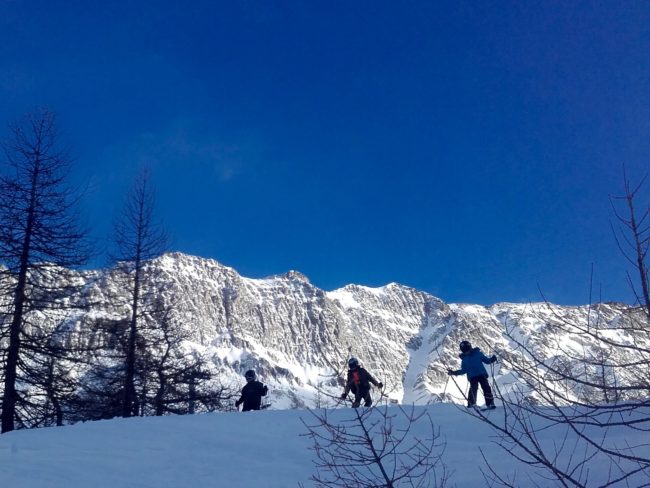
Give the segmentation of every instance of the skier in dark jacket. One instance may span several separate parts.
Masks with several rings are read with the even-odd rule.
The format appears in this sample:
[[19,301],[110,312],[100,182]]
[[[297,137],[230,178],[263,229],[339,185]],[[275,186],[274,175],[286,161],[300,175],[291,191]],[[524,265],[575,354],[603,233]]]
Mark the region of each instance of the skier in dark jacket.
[[355,395],[355,399],[352,405],[353,409],[359,407],[363,398],[365,407],[370,407],[372,403],[372,399],[370,395],[370,382],[382,390],[383,384],[375,379],[364,368],[360,367],[358,360],[353,357],[348,360],[349,370],[347,376],[347,380],[344,392],[341,396],[341,399],[346,399],[350,391]]
[[245,376],[247,383],[242,389],[241,396],[235,403],[236,408],[243,403],[242,411],[260,410],[261,406],[261,400],[262,396],[267,396],[268,388],[260,382],[256,380],[256,373],[252,370],[245,372]]
[[489,358],[485,356],[479,348],[473,348],[469,341],[464,340],[460,344],[461,369],[457,370],[448,370],[448,375],[457,375],[466,374],[470,383],[470,388],[468,398],[468,408],[476,406],[476,396],[479,383],[483,392],[487,409],[495,409],[493,394],[488,379],[489,377],[483,363],[487,364],[491,364],[497,361],[496,354]]

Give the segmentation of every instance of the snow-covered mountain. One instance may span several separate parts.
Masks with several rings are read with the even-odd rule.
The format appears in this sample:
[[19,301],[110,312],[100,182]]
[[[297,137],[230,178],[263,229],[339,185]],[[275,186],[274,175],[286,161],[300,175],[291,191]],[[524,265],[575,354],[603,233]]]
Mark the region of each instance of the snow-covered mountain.
[[[601,326],[614,326],[626,319],[629,307],[622,304],[602,304],[597,307],[563,307],[544,304],[496,304],[490,307],[465,304],[448,304],[427,293],[394,283],[378,288],[350,285],[330,292],[314,287],[302,273],[294,271],[264,279],[250,279],[215,261],[172,252],[148,263],[146,286],[156,291],[151,298],[172,309],[172,317],[182,325],[189,349],[210,360],[225,382],[243,383],[241,376],[246,369],[254,368],[263,381],[271,386],[273,407],[315,406],[329,400],[319,392],[339,393],[347,359],[350,355],[358,357],[364,366],[385,384],[388,397],[397,402],[424,404],[439,400],[440,393],[456,394],[447,383],[447,367],[458,368],[457,344],[465,338],[488,353],[497,352],[502,358],[514,353],[511,337],[526,337],[542,357],[551,358],[558,354],[558,347],[597,347],[558,329],[556,325],[564,319],[586,325],[597,319]],[[90,328],[99,321],[120,320],[128,310],[128,305],[116,307],[115,295],[123,293],[111,270],[83,273],[86,299],[93,304],[91,309],[73,318],[77,327]],[[504,389],[516,380],[504,366],[496,366],[495,376]]]

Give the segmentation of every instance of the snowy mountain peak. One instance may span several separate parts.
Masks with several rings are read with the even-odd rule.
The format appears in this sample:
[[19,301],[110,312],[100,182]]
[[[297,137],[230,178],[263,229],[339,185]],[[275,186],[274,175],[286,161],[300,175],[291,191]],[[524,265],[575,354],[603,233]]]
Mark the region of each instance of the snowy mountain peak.
[[[467,304],[447,304],[428,293],[395,283],[376,288],[351,284],[337,290],[326,292],[312,285],[302,273],[293,271],[267,279],[244,278],[233,269],[212,260],[179,253],[168,253],[148,263],[145,279],[149,299],[172,310],[171,315],[186,331],[187,349],[206,359],[225,382],[237,384],[246,369],[252,368],[273,388],[273,407],[312,406],[321,389],[339,395],[347,358],[354,354],[386,387],[386,395],[395,400],[422,404],[438,400],[447,380],[446,368],[459,366],[457,343],[466,338],[487,353],[511,354],[513,345],[506,333],[528,338],[541,355],[551,357],[557,352],[550,345],[558,342],[558,317],[583,323],[593,320],[596,308],[552,306],[547,304],[498,304],[491,307]],[[109,271],[86,287],[87,300],[97,305],[77,319],[78,326],[91,327],[99,321],[118,320],[129,313],[128,305],[114,307],[114,293],[120,293],[120,286]],[[603,325],[625,320],[626,306],[607,304],[596,307]]]
[[289,271],[279,276],[282,278],[289,280],[294,280],[302,282],[306,284],[310,284],[310,281],[307,276],[302,273],[298,271],[293,270],[289,270]]

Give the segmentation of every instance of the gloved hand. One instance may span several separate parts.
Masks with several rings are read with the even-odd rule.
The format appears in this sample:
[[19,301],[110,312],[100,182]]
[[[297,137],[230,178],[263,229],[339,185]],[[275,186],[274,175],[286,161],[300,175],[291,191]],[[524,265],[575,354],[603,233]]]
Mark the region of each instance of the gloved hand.
[[496,355],[492,355],[491,359],[492,361],[493,362],[497,362],[497,357]]
[[265,396],[268,392],[268,387],[265,385],[263,388],[263,393]]
[[379,382],[377,386],[378,386],[379,389],[383,389],[383,385],[384,386],[382,382]]
[[449,369],[447,371],[448,375],[455,375],[455,372],[453,370]]
[[346,395],[345,393],[341,395],[340,398],[341,400],[345,400],[347,397],[347,393]]

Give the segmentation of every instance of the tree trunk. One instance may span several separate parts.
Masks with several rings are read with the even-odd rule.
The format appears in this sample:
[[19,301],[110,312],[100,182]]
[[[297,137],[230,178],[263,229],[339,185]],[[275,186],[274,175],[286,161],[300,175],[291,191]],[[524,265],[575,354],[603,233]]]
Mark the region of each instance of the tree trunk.
[[[36,194],[39,172],[37,163],[36,168],[32,176],[30,202],[25,233],[22,246],[18,279],[14,294],[14,310],[12,322],[10,327],[8,353],[5,368],[4,395],[2,404],[1,425],[1,432],[5,433],[14,430],[14,423],[16,404],[18,397],[16,388],[17,370],[19,359],[23,315],[26,298],[25,294],[32,236],[34,227]],[[37,152],[36,158],[40,157]]]
[[136,261],[132,307],[132,313],[129,330],[129,334],[126,359],[126,372],[125,379],[124,396],[122,412],[122,417],[129,417],[133,415],[133,409],[136,395],[135,386],[135,368],[136,352],[137,322],[138,306],[140,286],[139,279],[140,263]]

